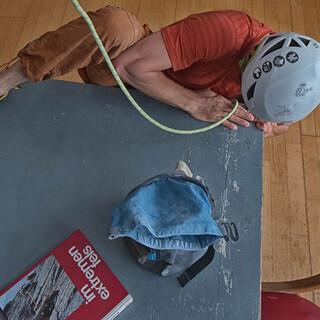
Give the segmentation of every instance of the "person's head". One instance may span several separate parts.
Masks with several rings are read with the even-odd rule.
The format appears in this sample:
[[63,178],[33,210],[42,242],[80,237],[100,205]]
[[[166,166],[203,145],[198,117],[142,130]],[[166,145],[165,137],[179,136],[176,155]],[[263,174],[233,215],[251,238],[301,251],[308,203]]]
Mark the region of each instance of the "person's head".
[[242,75],[242,93],[244,101],[247,107],[256,117],[266,121],[281,123],[289,123],[301,120],[314,110],[320,102],[320,44],[312,38],[294,33],[275,33],[264,38],[253,57],[246,66]]

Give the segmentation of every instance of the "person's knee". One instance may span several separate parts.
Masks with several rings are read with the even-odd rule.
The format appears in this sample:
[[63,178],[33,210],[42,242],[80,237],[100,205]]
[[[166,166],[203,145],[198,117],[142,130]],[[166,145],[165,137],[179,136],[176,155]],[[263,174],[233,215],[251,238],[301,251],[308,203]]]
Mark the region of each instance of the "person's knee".
[[97,11],[89,14],[98,33],[101,38],[107,37],[112,37],[114,38],[121,37],[122,34],[132,31],[132,25],[129,18],[128,13],[123,9],[109,5]]

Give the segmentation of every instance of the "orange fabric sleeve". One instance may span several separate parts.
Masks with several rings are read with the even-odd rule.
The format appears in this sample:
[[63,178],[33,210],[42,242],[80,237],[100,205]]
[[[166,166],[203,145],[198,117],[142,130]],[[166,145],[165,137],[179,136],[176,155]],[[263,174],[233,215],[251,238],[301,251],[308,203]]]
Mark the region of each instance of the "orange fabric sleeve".
[[182,70],[197,62],[205,62],[219,60],[231,55],[235,51],[237,44],[237,31],[235,26],[231,19],[222,11],[216,11],[192,15],[180,21],[163,28],[160,31],[174,71]]

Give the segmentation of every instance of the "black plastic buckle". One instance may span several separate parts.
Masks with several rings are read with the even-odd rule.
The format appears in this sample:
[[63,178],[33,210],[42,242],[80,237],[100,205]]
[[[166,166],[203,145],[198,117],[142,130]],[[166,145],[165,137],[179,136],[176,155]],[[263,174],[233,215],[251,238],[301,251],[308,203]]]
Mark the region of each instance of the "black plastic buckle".
[[232,222],[224,222],[220,224],[225,228],[226,232],[226,234],[224,237],[224,238],[226,241],[230,241],[230,240],[234,241],[234,242],[239,240],[239,234],[236,224]]

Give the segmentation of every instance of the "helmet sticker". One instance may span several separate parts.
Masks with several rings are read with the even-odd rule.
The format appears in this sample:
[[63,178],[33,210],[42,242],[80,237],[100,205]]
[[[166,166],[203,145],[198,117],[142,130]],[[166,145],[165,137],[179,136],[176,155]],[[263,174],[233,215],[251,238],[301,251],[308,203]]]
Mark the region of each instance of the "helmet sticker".
[[253,72],[253,76],[255,79],[259,79],[261,76],[262,72],[260,68],[258,67],[256,68],[255,68]]
[[287,53],[286,58],[289,63],[295,63],[299,60],[299,56],[296,52],[290,51],[292,52]]
[[308,92],[313,91],[313,88],[311,87],[307,87],[307,84],[305,83],[301,83],[297,89],[295,93],[296,97],[301,97],[305,96]]
[[263,71],[266,73],[270,72],[272,68],[272,63],[270,61],[266,61],[266,63],[265,61],[262,67]]
[[280,56],[276,56],[273,60],[273,64],[277,67],[282,67],[285,63],[285,59],[284,57],[279,55]]
[[283,105],[277,105],[274,114],[275,117],[282,117],[286,115],[290,115],[291,113],[290,109],[287,106]]

